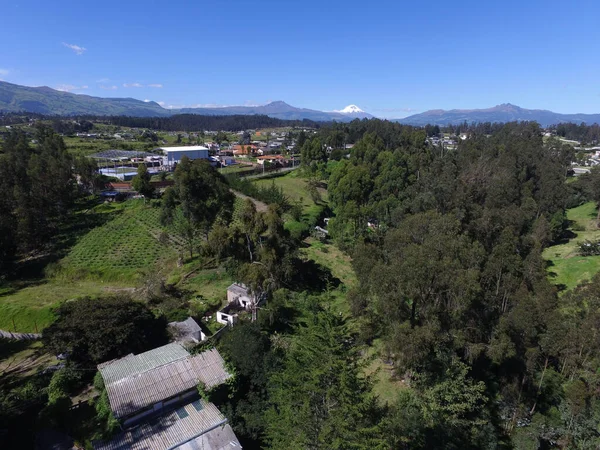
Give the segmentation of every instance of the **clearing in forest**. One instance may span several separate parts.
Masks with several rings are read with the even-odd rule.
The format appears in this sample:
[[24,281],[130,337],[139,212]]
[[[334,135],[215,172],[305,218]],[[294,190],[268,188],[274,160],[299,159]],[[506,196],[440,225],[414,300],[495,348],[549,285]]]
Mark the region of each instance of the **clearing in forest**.
[[302,177],[299,171],[293,171],[281,176],[258,179],[252,182],[260,187],[267,188],[273,184],[281,188],[284,194],[293,202],[300,201],[302,205],[303,213],[308,222],[318,217],[327,201],[327,190],[323,188],[317,188],[322,200],[318,204],[312,199],[308,189],[308,180]]
[[544,259],[548,261],[548,270],[550,281],[562,290],[569,290],[575,287],[582,281],[591,279],[596,273],[600,272],[600,256],[580,256],[579,251],[579,244],[586,240],[594,241],[600,239],[600,230],[597,224],[597,207],[595,202],[589,202],[567,211],[567,217],[570,222],[570,230],[574,235],[566,242],[546,248],[543,254]]

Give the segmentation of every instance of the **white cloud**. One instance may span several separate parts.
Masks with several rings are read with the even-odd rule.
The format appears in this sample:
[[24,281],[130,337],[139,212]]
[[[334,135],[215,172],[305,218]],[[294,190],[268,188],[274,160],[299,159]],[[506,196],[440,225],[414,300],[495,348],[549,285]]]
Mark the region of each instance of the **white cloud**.
[[80,90],[88,89],[88,85],[77,86],[69,84],[62,84],[55,87],[56,90],[64,92],[68,92]]
[[136,88],[140,88],[144,86],[143,85],[139,83],[135,82],[136,83],[123,83],[123,87],[128,88],[132,87]]
[[9,70],[8,69],[4,69],[0,68],[0,74],[1,76],[5,76],[9,74]]
[[99,86],[101,89],[108,90],[117,90],[118,88],[118,86],[114,85],[101,85]]
[[108,78],[102,78],[95,81],[98,83],[106,83],[110,81],[110,79]]
[[159,101],[157,102],[160,106],[164,106],[165,104],[165,102],[163,101]]
[[149,87],[156,88],[161,88],[164,86],[161,84],[156,83],[152,84],[148,84],[147,86]]
[[152,100],[147,99],[142,100],[145,102],[149,102]]
[[71,49],[72,50],[78,55],[82,55],[87,49],[84,47],[79,46],[74,44],[70,44],[63,42],[62,44],[66,47]]

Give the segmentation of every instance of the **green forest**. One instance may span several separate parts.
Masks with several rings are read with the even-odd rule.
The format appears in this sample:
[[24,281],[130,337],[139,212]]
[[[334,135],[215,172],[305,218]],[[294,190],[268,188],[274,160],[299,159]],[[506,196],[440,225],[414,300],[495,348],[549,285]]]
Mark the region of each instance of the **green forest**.
[[[161,194],[153,189],[143,165],[133,183],[145,200],[126,200],[122,206],[100,204],[93,192],[99,187],[93,164],[69,152],[62,138],[48,126],[38,126],[34,144],[19,130],[7,134],[0,151],[0,304],[25,287],[122,283],[113,289],[62,298],[53,306],[36,353],[55,355],[68,350],[69,358],[57,372],[16,373],[0,365],[0,421],[7,448],[31,448],[34,432],[50,427],[70,434],[86,449],[94,437],[111,435],[117,428],[104,397],[93,398],[82,414],[70,408],[74,397],[93,382],[97,363],[153,348],[167,341],[166,323],[192,315],[200,319],[212,310],[209,282],[239,281],[268,301],[253,315],[195,350],[216,346],[236,375],[227,395],[214,400],[227,417],[245,449],[595,449],[600,447],[600,274],[571,272],[569,285],[556,281],[561,246],[570,243],[580,259],[599,257],[600,169],[574,179],[570,170],[575,150],[557,138],[546,139],[536,122],[471,126],[468,137],[451,149],[431,144],[426,137],[441,131],[378,120],[357,120],[343,124],[321,124],[315,134],[299,133],[296,145],[303,165],[291,174],[254,181],[223,176],[205,161],[183,159],[173,174],[173,184]],[[135,253],[153,249],[113,272],[101,271],[90,249],[109,224],[146,244],[128,247]],[[176,116],[158,119],[113,118],[114,124],[172,130],[205,129],[196,119]],[[7,361],[27,344],[1,339],[0,354]],[[596,136],[596,128],[558,127],[561,136]],[[576,214],[586,213],[585,242],[576,241]],[[328,235],[312,234],[315,225],[327,228]],[[231,189],[261,198],[236,198]]]

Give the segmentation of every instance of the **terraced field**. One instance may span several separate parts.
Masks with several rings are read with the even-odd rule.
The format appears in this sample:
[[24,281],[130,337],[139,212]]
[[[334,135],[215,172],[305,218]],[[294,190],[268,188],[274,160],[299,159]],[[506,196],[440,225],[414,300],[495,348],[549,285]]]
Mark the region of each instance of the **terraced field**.
[[159,223],[160,210],[150,205],[145,205],[141,201],[129,201],[127,206],[120,211],[115,212],[115,217],[102,226],[92,230],[77,243],[61,264],[68,273],[79,270],[99,275],[120,274],[124,276],[130,276],[132,271],[153,266],[161,260],[175,257],[182,244],[181,238],[168,233]]

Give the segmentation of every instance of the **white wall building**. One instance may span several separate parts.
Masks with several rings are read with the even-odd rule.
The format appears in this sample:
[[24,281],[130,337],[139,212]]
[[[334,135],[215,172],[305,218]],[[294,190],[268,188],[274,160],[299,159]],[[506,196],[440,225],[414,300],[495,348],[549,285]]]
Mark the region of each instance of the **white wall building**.
[[177,147],[162,147],[158,148],[166,155],[166,165],[171,168],[175,163],[179,163],[183,157],[183,156],[187,156],[190,160],[199,159],[209,159],[209,148],[202,146],[181,146]]

